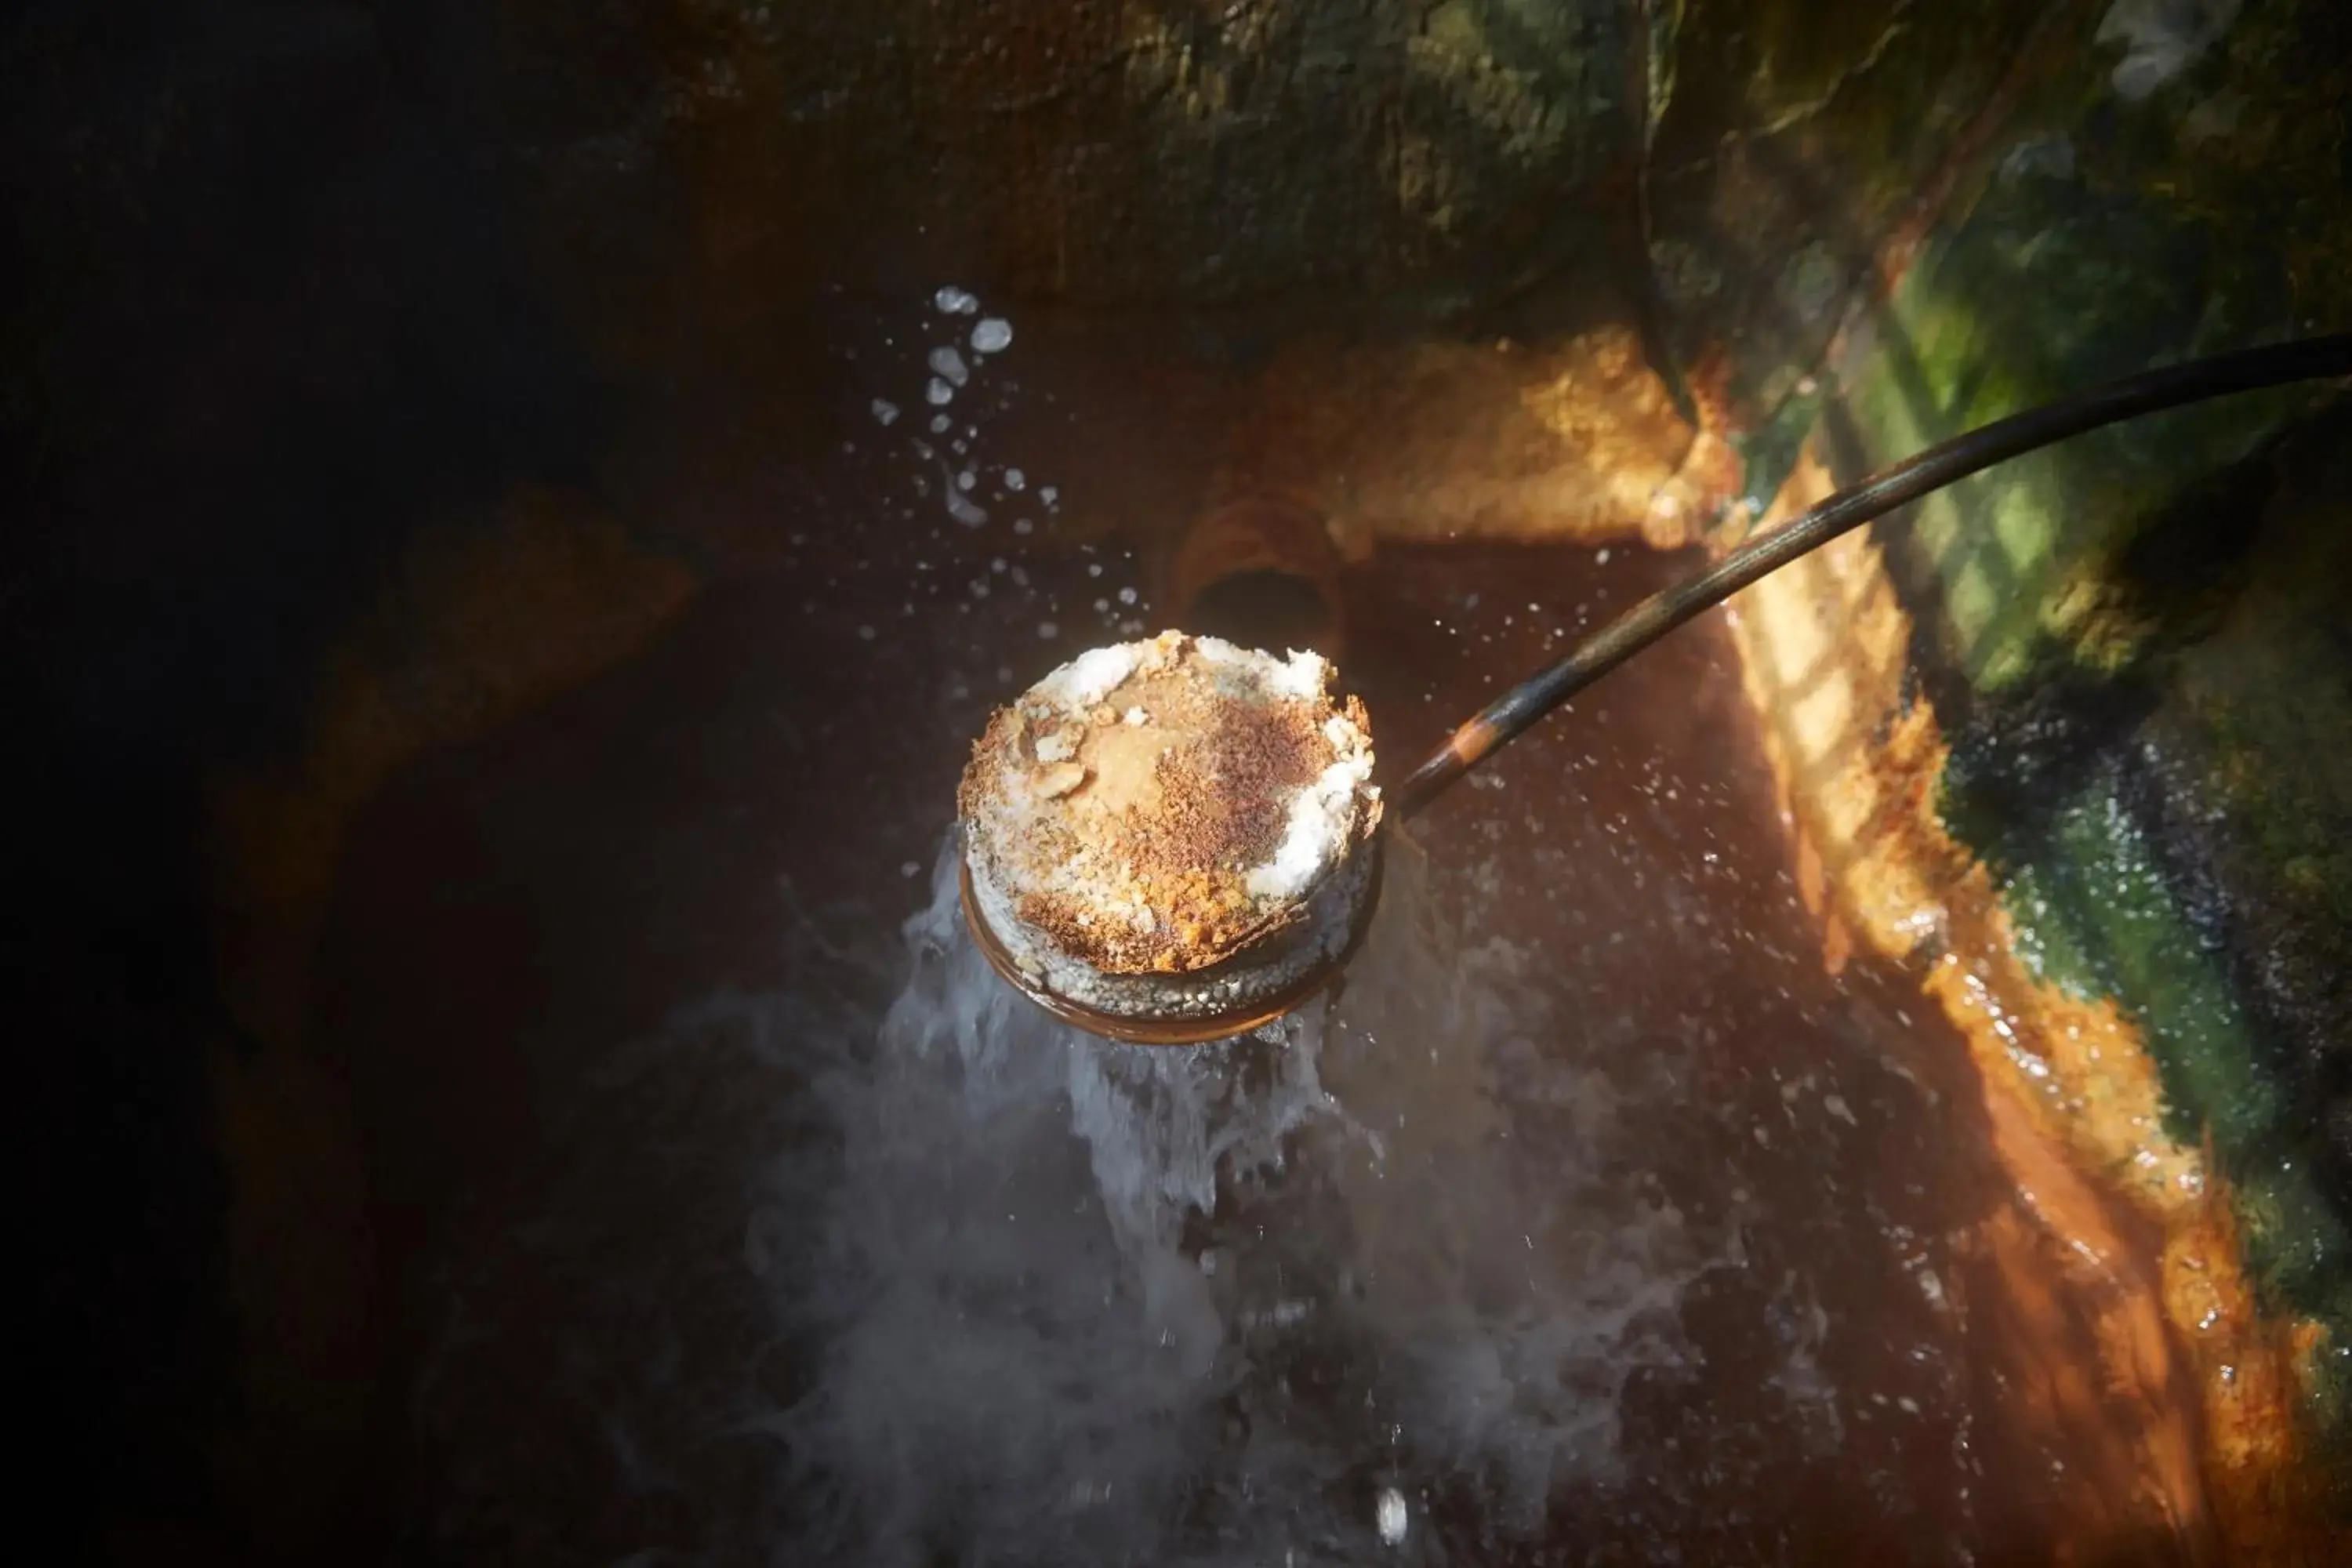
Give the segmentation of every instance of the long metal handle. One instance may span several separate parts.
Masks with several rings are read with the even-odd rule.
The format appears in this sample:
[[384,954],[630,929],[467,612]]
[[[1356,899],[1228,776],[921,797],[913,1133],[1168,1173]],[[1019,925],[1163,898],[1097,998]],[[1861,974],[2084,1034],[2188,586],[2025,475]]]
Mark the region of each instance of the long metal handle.
[[2153,370],[2069,396],[1969,431],[1874,474],[1776,531],[1743,544],[1694,576],[1640,602],[1561,659],[1518,683],[1464,724],[1390,793],[1390,807],[1399,818],[1411,817],[1471,769],[1572,696],[1671,631],[1786,563],[1920,497],[2006,459],[2124,419],[2230,395],[2305,380],[2352,375],[2352,334],[2340,334],[2249,350]]

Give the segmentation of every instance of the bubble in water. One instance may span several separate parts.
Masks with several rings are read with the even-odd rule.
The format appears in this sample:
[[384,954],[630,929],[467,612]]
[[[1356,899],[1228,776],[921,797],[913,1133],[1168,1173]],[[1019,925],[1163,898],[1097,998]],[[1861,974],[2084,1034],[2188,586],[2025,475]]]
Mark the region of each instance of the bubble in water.
[[976,312],[980,304],[976,297],[964,289],[952,286],[940,288],[934,295],[933,303],[938,310],[946,314],[967,315]]
[[1026,481],[1024,471],[1018,468],[1009,468],[1004,474],[1005,488],[1010,491],[1017,493],[1024,489]]
[[948,405],[954,397],[954,389],[944,380],[935,376],[929,381],[926,389],[927,401],[936,406]]
[[1049,640],[1056,637],[1059,629],[1055,622],[1049,620],[1039,622],[1036,629],[1037,635],[1041,640]]
[[1407,1532],[1409,1518],[1405,1500],[1400,1491],[1392,1487],[1383,1489],[1379,1495],[1376,1510],[1376,1523],[1381,1539],[1386,1545],[1396,1546],[1403,1541]]
[[971,331],[970,342],[975,351],[984,354],[1001,352],[1013,341],[1013,330],[1009,322],[1000,318],[986,318],[978,322]]
[[899,417],[900,410],[893,404],[877,396],[870,403],[870,410],[877,422],[887,427]]

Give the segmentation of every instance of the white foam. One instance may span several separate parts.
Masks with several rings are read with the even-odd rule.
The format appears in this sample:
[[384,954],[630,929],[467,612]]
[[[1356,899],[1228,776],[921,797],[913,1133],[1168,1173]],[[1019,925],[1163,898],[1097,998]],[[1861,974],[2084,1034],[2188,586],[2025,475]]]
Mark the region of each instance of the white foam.
[[1358,795],[1369,784],[1372,757],[1367,750],[1331,763],[1313,783],[1300,789],[1288,805],[1285,837],[1272,858],[1248,871],[1244,888],[1254,898],[1292,899],[1306,891],[1326,870],[1349,840],[1359,816]]
[[1108,694],[1129,679],[1136,668],[1138,653],[1130,644],[1093,648],[1051,672],[1033,688],[1033,694],[1066,709],[1085,711],[1099,704]]
[[1327,659],[1311,651],[1291,650],[1286,658],[1246,648],[1217,637],[1205,636],[1193,638],[1196,648],[1211,663],[1246,673],[1275,697],[1297,700],[1313,700],[1327,690],[1333,669]]

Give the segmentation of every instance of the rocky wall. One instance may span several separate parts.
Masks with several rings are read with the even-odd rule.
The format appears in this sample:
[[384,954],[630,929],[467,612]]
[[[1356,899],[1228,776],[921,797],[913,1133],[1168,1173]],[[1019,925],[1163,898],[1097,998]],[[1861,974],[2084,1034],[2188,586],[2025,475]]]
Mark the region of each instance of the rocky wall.
[[[1908,679],[1884,721],[1928,702],[1954,745],[1936,781],[1942,822],[1985,859],[2021,952],[2047,987],[2117,1009],[2160,1069],[2163,1128],[2145,1128],[2152,1166],[2116,1172],[2126,1191],[2156,1179],[2157,1144],[2206,1152],[2266,1310],[2326,1327],[2303,1352],[2325,1426],[2337,1426],[2352,1321],[2346,973],[2352,945],[2340,853],[2352,789],[2352,644],[2347,644],[2343,418],[2330,389],[2298,387],[2137,422],[2018,461],[1941,493],[1874,531],[1909,622]],[[2352,204],[2343,115],[2352,20],[2339,6],[2287,0],[2116,0],[2042,7],[1842,7],[1833,28],[1800,26],[1801,5],[1694,4],[1674,13],[1674,73],[1650,143],[1648,235],[1681,375],[1746,460],[1748,499],[1721,526],[1739,537],[1807,449],[1844,479],[2075,386],[2195,355],[2352,325]],[[2226,1406],[2237,1366],[2208,1395]]]

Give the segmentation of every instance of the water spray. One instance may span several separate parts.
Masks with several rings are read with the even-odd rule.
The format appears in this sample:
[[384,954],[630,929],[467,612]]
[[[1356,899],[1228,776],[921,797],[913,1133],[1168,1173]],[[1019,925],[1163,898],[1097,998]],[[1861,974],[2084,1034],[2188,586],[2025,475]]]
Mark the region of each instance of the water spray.
[[1330,696],[1332,669],[1318,654],[1276,658],[1179,634],[1081,655],[999,712],[978,746],[961,794],[963,912],[981,951],[999,974],[1052,1016],[1097,1036],[1144,1045],[1195,1045],[1249,1032],[1297,1009],[1336,981],[1360,943],[1378,900],[1384,836],[1558,707],[1675,629],[1787,563],[1912,501],[2009,458],[2136,416],[2248,391],[2352,374],[2352,333],[2204,358],[2118,380],[1974,429],[1875,473],[1625,612],[1574,650],[1506,690],[1385,793],[1370,783],[1370,744],[1360,706]]

